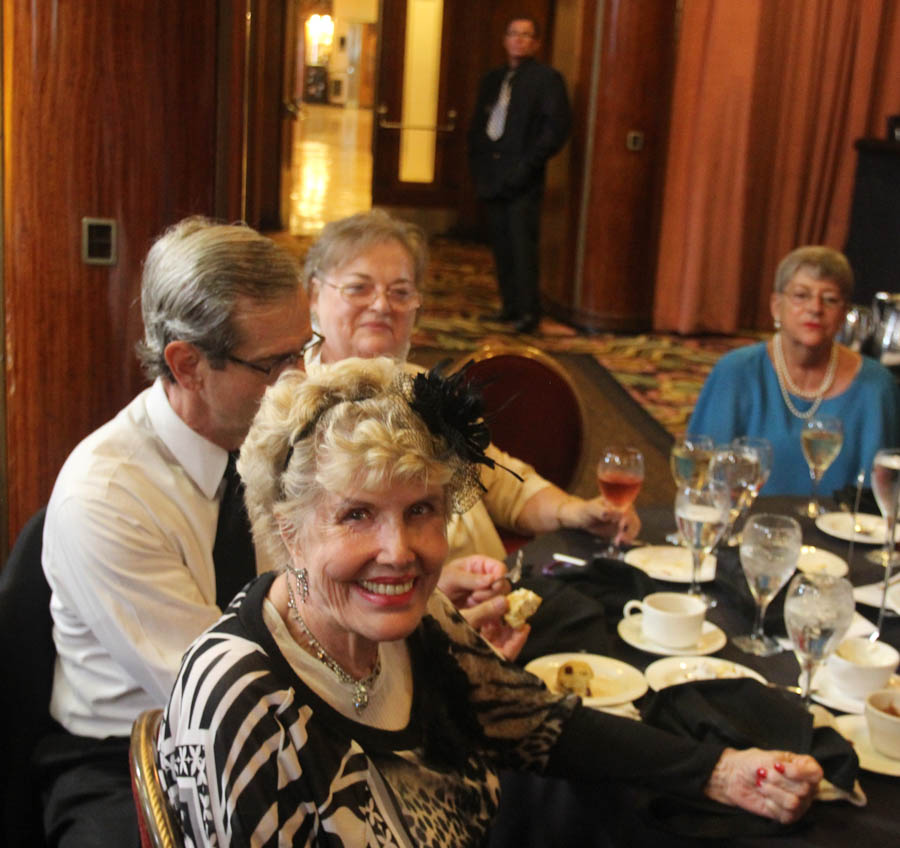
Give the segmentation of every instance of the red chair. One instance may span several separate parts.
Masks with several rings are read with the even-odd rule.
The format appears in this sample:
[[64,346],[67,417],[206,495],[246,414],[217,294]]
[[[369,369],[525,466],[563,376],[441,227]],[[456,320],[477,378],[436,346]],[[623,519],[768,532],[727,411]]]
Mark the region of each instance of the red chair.
[[171,809],[160,782],[156,762],[156,740],[163,712],[160,708],[144,711],[136,720],[132,729],[130,744],[130,764],[133,792],[137,813],[142,848],[182,848],[184,841],[177,817]]
[[[467,380],[480,386],[485,406],[485,419],[490,428],[494,444],[508,453],[531,464],[542,477],[567,490],[576,478],[582,458],[586,430],[584,409],[572,378],[556,360],[534,347],[502,342],[488,342],[473,353],[458,359],[450,370],[456,373],[468,363]],[[513,550],[525,541],[522,537],[501,533],[508,551]]]

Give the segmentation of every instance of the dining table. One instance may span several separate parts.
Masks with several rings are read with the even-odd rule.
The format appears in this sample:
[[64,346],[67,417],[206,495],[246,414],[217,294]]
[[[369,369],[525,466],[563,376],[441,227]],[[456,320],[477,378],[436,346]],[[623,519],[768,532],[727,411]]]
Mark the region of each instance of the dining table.
[[[532,632],[517,662],[523,665],[551,654],[582,652],[623,661],[642,673],[661,656],[620,635],[623,604],[656,591],[688,591],[684,582],[659,579],[645,570],[608,557],[603,541],[583,531],[566,529],[537,536],[508,558],[510,568],[518,560],[522,570],[521,584],[545,596],[545,602],[532,619]],[[619,786],[586,787],[554,779],[504,774],[501,808],[490,844],[494,848],[568,844],[614,846],[717,844],[705,838],[668,834],[642,819],[636,807],[632,809],[630,789]],[[863,807],[844,801],[816,801],[800,824],[768,839],[789,846],[845,846],[851,844],[887,845],[900,843],[900,775],[899,760],[895,769],[858,770],[858,782],[867,799]],[[716,603],[707,610],[707,621],[723,633],[711,655],[756,672],[788,698],[795,698],[801,672],[795,655],[789,648],[768,658],[742,652],[730,639],[750,632],[756,607],[740,565],[739,548],[722,543],[717,547],[715,577],[702,585]],[[866,557],[883,541],[876,534],[850,542],[820,528],[814,520],[800,514],[808,498],[759,496],[750,511],[794,516],[802,527],[803,543],[834,562],[847,562],[849,579],[855,588],[884,580],[884,567]],[[662,545],[676,528],[672,504],[638,508],[642,524],[635,547]],[[786,588],[782,588],[769,606],[765,618],[766,634],[784,639],[783,604]],[[900,617],[889,609],[879,637],[900,650]],[[758,845],[759,838],[734,834],[727,839],[728,845]],[[857,612],[870,621],[876,621],[878,608],[857,603]],[[633,702],[636,717],[652,689]],[[822,497],[823,508],[838,514],[837,504]],[[843,713],[830,702],[828,709],[836,717]]]

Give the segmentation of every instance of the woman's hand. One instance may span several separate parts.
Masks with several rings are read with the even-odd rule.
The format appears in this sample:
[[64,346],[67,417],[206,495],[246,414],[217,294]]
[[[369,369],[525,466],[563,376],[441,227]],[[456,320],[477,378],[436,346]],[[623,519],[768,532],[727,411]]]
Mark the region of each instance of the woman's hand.
[[510,584],[505,578],[507,570],[505,563],[492,557],[473,555],[452,560],[443,566],[438,586],[458,609],[472,607],[499,595],[504,595],[510,591]]
[[742,750],[727,748],[720,757],[705,788],[706,796],[723,803],[737,806],[761,816],[767,817],[785,824],[796,821],[806,812],[813,800],[817,787],[823,776],[823,771],[815,759],[810,756],[778,751],[765,751],[757,748]]
[[592,533],[609,538],[614,536],[617,544],[630,543],[638,534],[641,524],[639,517],[632,506],[624,512],[613,508],[600,496],[587,500],[572,495],[558,508],[558,516],[560,527],[580,528]]
[[509,606],[505,595],[500,595],[460,611],[463,616],[472,627],[479,631],[482,637],[504,658],[511,661],[515,660],[524,646],[530,632],[530,625],[527,624],[520,628],[512,628],[503,620],[503,616],[508,610]]

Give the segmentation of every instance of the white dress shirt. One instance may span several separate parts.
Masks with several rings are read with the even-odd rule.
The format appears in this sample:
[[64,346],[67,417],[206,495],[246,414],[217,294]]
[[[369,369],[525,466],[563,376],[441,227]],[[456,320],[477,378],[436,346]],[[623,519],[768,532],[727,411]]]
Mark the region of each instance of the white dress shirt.
[[[219,618],[212,553],[227,452],[191,430],[172,409],[159,379],[110,421],[81,442],[67,459],[57,479],[47,509],[43,541],[43,567],[52,591],[51,606],[57,652],[50,712],[71,733],[92,737],[127,736],[140,711],[165,706],[183,655],[193,640]],[[257,569],[265,568],[258,551]]]

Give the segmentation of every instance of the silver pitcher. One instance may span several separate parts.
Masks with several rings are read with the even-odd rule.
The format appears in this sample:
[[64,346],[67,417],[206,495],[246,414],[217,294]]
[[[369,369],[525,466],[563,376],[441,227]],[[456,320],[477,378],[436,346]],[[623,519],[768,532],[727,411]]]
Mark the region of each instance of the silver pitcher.
[[836,337],[837,341],[858,352],[862,350],[868,350],[868,346],[874,335],[876,322],[872,309],[865,306],[854,305],[848,311],[843,324]]

